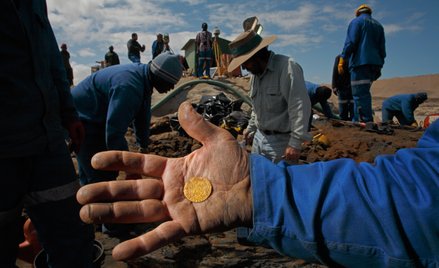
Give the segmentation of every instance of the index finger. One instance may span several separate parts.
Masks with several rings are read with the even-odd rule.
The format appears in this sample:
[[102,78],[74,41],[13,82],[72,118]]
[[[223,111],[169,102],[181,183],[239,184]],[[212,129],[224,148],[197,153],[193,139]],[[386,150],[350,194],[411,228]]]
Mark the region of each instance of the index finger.
[[149,155],[131,152],[123,151],[104,151],[106,152],[101,152],[94,155],[91,161],[93,168],[103,170],[108,170],[117,171],[122,170],[131,173],[141,174],[153,177],[161,177],[162,174],[166,166],[167,158],[155,155]]
[[81,187],[77,193],[77,200],[82,205],[95,202],[124,201],[151,199],[161,199],[164,193],[163,183],[159,180],[151,179],[140,179],[138,180],[125,180],[94,183]]

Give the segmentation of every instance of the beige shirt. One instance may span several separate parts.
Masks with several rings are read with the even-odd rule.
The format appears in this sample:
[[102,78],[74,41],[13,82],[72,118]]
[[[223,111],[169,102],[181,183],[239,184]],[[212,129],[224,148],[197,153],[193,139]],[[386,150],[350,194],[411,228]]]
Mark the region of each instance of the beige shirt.
[[288,57],[271,52],[271,53],[265,72],[259,76],[252,75],[250,82],[250,96],[252,100],[253,108],[252,114],[248,128],[251,132],[257,129],[263,130],[285,132],[290,132],[290,137],[288,145],[299,150],[303,141],[311,140],[311,136],[308,131],[308,127],[311,108],[310,102],[305,85],[303,73],[301,66]]

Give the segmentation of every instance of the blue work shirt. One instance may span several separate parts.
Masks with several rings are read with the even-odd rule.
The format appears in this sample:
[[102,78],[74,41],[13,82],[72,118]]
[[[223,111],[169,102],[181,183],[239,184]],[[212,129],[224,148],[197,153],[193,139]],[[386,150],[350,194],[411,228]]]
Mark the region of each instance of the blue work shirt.
[[0,13],[0,59],[0,120],[1,124],[0,135],[0,158],[20,157],[40,154],[46,150],[53,151],[63,145],[66,132],[65,128],[70,121],[79,120],[70,93],[70,87],[55,37],[47,16],[47,10],[45,1],[32,1],[32,4],[22,4],[18,10],[13,6],[14,1],[6,1],[2,4],[8,5]]
[[418,94],[399,94],[401,95],[397,95],[390,97],[383,101],[382,108],[382,110],[392,111],[395,112],[399,112],[404,116],[408,123],[409,122],[415,122],[414,111],[419,105],[416,101],[416,95]]
[[342,54],[341,55],[344,59],[349,60],[349,68],[354,68],[363,65],[376,65],[381,67],[383,66],[386,55],[384,30],[381,24],[367,13],[363,13],[351,21],[348,27],[347,34]]
[[163,52],[164,46],[163,40],[162,42],[157,42],[159,41],[155,40],[152,45],[152,59],[153,59]]
[[357,163],[349,158],[303,165],[288,166],[283,162],[276,165],[258,155],[251,154],[251,178],[253,201],[253,228],[249,236],[250,241],[264,243],[285,255],[312,261],[319,261],[331,266],[337,264],[348,267],[439,267],[439,120],[427,129],[415,148],[398,150],[394,155],[385,155],[377,157],[375,163]]
[[107,149],[112,150],[128,150],[127,142],[125,138],[125,134],[131,122],[133,122],[137,141],[141,147],[147,148],[150,129],[151,111],[150,112],[152,88],[149,75],[149,65],[138,63],[127,64],[110,66],[92,74],[72,89],[72,94],[81,120],[105,128],[105,133]]

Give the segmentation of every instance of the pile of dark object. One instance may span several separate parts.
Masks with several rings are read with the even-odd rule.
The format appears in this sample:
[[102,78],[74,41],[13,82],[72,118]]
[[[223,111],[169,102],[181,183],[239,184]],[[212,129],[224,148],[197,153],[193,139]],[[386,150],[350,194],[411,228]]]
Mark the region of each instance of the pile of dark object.
[[[215,125],[228,130],[235,138],[242,133],[245,128],[247,127],[250,117],[248,113],[242,110],[243,100],[240,99],[231,101],[224,93],[220,93],[214,96],[203,95],[198,103],[192,103],[192,105],[197,112],[202,115],[204,119]],[[188,136],[187,134],[179,124],[177,116],[172,116],[170,119],[171,130],[178,131],[181,136]]]

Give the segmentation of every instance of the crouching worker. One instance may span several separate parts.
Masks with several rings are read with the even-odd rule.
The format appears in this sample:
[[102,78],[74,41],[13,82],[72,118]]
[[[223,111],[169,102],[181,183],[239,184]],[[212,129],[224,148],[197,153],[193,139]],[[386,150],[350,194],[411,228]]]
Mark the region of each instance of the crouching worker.
[[[162,53],[147,64],[138,63],[112,66],[99,71],[89,76],[72,90],[73,99],[78,110],[79,116],[85,127],[85,139],[77,155],[80,181],[82,185],[103,181],[115,180],[118,175],[118,171],[100,171],[93,168],[90,162],[93,155],[100,151],[115,150],[128,151],[128,144],[125,137],[129,124],[133,124],[136,140],[140,148],[140,152],[146,152],[148,145],[151,115],[151,96],[154,87],[160,93],[165,93],[172,89],[182,76],[182,68],[179,56],[168,53]],[[118,235],[119,231],[112,231],[106,228],[104,233]],[[130,174],[126,174],[127,178],[130,178]]]
[[426,92],[420,92],[422,93],[410,94],[402,94],[393,96],[385,100],[382,105],[382,122],[387,123],[392,121],[395,116],[401,125],[413,126],[417,127],[418,126],[414,116],[414,112],[418,106],[424,102],[428,97]]
[[[317,84],[307,81],[305,81],[305,85],[311,102],[311,107],[313,107],[318,104],[321,106],[321,111],[328,119],[332,118],[336,118],[335,117],[328,102],[328,100],[331,96],[332,92],[332,89],[328,87],[323,85]],[[312,108],[311,111],[309,122],[309,130],[311,127],[313,113]]]

